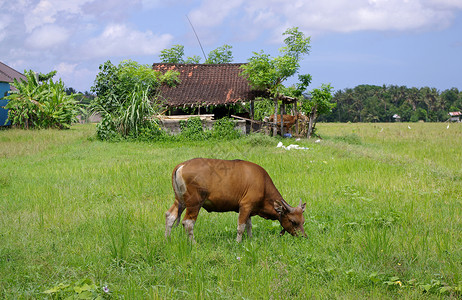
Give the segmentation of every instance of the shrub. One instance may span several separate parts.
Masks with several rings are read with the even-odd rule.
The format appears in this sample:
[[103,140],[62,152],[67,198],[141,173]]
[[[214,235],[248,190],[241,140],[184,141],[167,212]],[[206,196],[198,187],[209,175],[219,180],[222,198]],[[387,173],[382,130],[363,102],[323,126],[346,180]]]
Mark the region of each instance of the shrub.
[[15,79],[13,85],[17,90],[12,92],[5,98],[10,100],[5,107],[8,111],[8,118],[14,126],[27,129],[30,128],[55,128],[64,129],[69,128],[72,123],[76,118],[78,111],[77,103],[74,98],[74,95],[67,95],[65,89],[64,84],[61,79],[57,81],[53,82],[52,78],[56,73],[55,71],[45,74],[37,74],[31,70],[25,72],[27,81]]
[[153,116],[157,114],[162,110],[162,106],[157,100],[156,94],[160,85],[173,85],[178,83],[177,72],[167,72],[165,75],[154,71],[147,65],[141,65],[133,61],[123,61],[118,66],[114,66],[110,61],[100,65],[100,70],[91,89],[98,95],[91,103],[91,108],[92,112],[99,112],[103,117],[102,124],[97,127],[97,137],[102,140],[111,140],[123,138],[132,138],[136,139],[142,135],[141,139],[156,138],[160,138],[158,122],[152,121]]
[[99,140],[110,140],[114,141],[115,140],[120,139],[120,137],[117,132],[116,129],[115,123],[110,114],[105,114],[102,118],[101,122],[98,123],[96,127],[96,131],[97,137]]
[[181,132],[180,137],[189,140],[199,141],[208,139],[210,136],[210,132],[208,131],[204,131],[202,125],[202,123],[200,117],[191,117],[187,121],[181,120],[180,123]]
[[227,140],[239,138],[240,136],[241,135],[239,131],[235,129],[235,123],[232,119],[228,118],[223,118],[216,121],[213,126],[212,133],[212,137],[219,139],[223,139]]

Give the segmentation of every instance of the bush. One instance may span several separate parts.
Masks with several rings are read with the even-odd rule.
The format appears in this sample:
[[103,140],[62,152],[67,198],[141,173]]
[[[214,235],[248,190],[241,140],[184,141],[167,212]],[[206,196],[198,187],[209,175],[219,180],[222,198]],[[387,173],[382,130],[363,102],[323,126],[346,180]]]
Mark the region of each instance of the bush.
[[96,129],[97,138],[100,140],[110,140],[112,141],[120,139],[120,137],[117,132],[116,129],[115,123],[111,116],[112,115],[107,114],[105,115],[104,115],[101,121],[97,124]]
[[153,116],[158,115],[163,108],[157,97],[158,87],[163,84],[172,85],[178,83],[178,72],[168,72],[164,74],[152,70],[149,65],[141,65],[133,61],[123,61],[118,66],[114,66],[109,60],[100,66],[100,70],[91,89],[98,95],[91,103],[91,108],[92,112],[99,112],[103,117],[103,124],[97,127],[97,137],[102,140],[111,140],[123,138],[137,139],[139,136],[142,140],[160,138],[158,122],[152,121]]
[[211,135],[209,131],[204,131],[202,125],[202,123],[200,117],[192,117],[187,120],[188,121],[182,120],[181,119],[180,124],[181,132],[180,137],[184,139],[196,141],[200,141],[208,139]]
[[232,119],[228,118],[223,118],[216,121],[213,126],[212,133],[212,137],[214,138],[228,140],[239,138],[241,136],[240,132],[235,129],[235,123]]
[[140,141],[166,140],[170,139],[170,135],[169,135],[160,127],[159,122],[160,121],[155,120],[148,122],[144,123],[144,125],[139,128],[139,131],[137,135],[131,137],[133,138]]
[[12,92],[5,98],[10,100],[5,107],[8,111],[8,118],[14,126],[26,129],[33,128],[55,128],[64,129],[69,128],[72,123],[76,118],[78,111],[77,103],[74,99],[74,95],[67,95],[64,85],[61,79],[53,83],[52,77],[56,74],[56,70],[47,74],[37,74],[31,70],[25,71],[26,81],[23,80],[19,81],[15,79],[13,85],[17,90]]

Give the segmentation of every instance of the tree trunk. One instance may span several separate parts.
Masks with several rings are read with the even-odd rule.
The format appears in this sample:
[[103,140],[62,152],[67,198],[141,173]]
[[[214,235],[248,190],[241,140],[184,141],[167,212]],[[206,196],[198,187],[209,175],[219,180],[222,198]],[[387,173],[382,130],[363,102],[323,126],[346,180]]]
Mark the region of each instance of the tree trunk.
[[278,105],[278,98],[276,95],[274,99],[275,107],[273,122],[273,126],[272,131],[273,129],[273,135],[274,137],[277,136],[277,121]]
[[[254,120],[254,100],[251,100],[250,103],[250,119],[253,120]],[[250,123],[250,132],[253,132],[253,124],[255,123],[251,122]]]
[[284,100],[281,105],[281,123],[280,121],[281,129],[281,135],[283,138],[284,134],[284,126],[283,128],[284,124],[283,117],[285,113],[285,105]]
[[315,122],[317,110],[316,106],[314,107],[313,107],[310,113],[309,118],[309,124],[307,132],[307,138],[310,139],[312,134],[313,129],[315,125]]
[[299,126],[298,113],[297,100],[295,100],[294,103],[294,115],[296,116],[295,129],[296,136],[299,136]]

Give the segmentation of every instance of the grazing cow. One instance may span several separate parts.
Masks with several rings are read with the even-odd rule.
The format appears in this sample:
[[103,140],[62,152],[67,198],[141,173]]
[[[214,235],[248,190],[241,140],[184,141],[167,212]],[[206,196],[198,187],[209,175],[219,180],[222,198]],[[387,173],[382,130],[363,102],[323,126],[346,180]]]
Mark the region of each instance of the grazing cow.
[[286,231],[295,236],[300,234],[306,237],[303,225],[305,220],[303,214],[306,204],[301,202],[297,207],[291,207],[283,198],[264,169],[258,165],[247,161],[237,160],[225,160],[197,158],[179,164],[173,169],[172,180],[175,197],[174,203],[166,213],[166,225],[165,236],[168,237],[174,224],[178,225],[182,212],[187,209],[182,223],[192,242],[194,242],[193,228],[201,207],[208,212],[223,212],[234,211],[239,213],[237,232],[237,242],[241,242],[243,233],[246,228],[249,237],[251,237],[251,217],[257,215],[267,219],[278,220],[283,228],[280,235],[283,235]]

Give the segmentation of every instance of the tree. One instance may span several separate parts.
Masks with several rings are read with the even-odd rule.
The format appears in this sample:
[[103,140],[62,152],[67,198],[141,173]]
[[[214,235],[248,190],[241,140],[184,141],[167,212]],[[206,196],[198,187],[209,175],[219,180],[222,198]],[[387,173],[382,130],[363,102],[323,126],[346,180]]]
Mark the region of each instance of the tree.
[[[201,60],[201,56],[195,55],[191,56],[184,59],[184,45],[175,45],[171,48],[162,50],[159,56],[162,63],[188,64],[199,64]],[[224,64],[233,62],[232,46],[226,44],[211,51],[206,59],[205,64]]]
[[225,64],[230,63],[233,61],[233,57],[231,49],[232,49],[232,46],[225,44],[223,46],[211,51],[208,56],[207,61],[206,59],[205,64]]
[[310,93],[309,97],[305,98],[305,99],[302,103],[302,111],[304,111],[309,118],[309,122],[308,126],[307,137],[310,138],[314,134],[316,122],[319,115],[330,113],[337,104],[332,102],[333,97],[332,93],[333,89],[330,84],[324,84],[319,88],[313,89]]
[[28,80],[19,80],[15,79],[12,85],[17,89],[13,91],[5,98],[11,101],[4,107],[8,109],[8,118],[14,126],[26,129],[33,128],[54,128],[65,129],[70,127],[77,114],[77,104],[74,98],[76,96],[66,94],[65,86],[61,79],[55,81],[51,80],[57,71],[53,71],[47,74],[37,73],[31,70],[23,72]]
[[157,102],[156,92],[160,86],[164,84],[171,86],[178,84],[178,72],[172,71],[168,71],[164,74],[155,71],[148,65],[141,65],[133,61],[123,61],[117,66],[113,65],[109,60],[99,67],[100,71],[97,75],[94,84],[90,89],[98,96],[91,102],[91,107],[92,111],[100,113],[103,118],[97,127],[97,136],[101,139],[111,139],[120,136],[125,137],[132,136],[137,137],[143,129],[153,131],[159,132],[160,129],[156,123],[150,120],[150,117],[161,109],[161,103]]
[[[298,30],[297,26],[286,30],[283,35],[288,37],[283,40],[286,46],[279,49],[280,55],[274,58],[263,52],[253,52],[254,55],[249,59],[247,64],[242,66],[243,72],[241,73],[249,82],[252,87],[257,89],[269,91],[273,99],[275,107],[275,116],[277,115],[278,105],[278,100],[284,88],[283,83],[284,81],[298,72],[300,66],[299,63],[303,56],[309,54],[310,48],[310,37],[308,37]],[[275,127],[278,119],[274,118]],[[272,132],[276,136],[276,129]]]
[[162,50],[160,55],[159,56],[162,63],[175,63],[177,64],[184,63],[184,58],[183,60],[184,52],[184,46],[182,45],[175,45],[171,48]]

